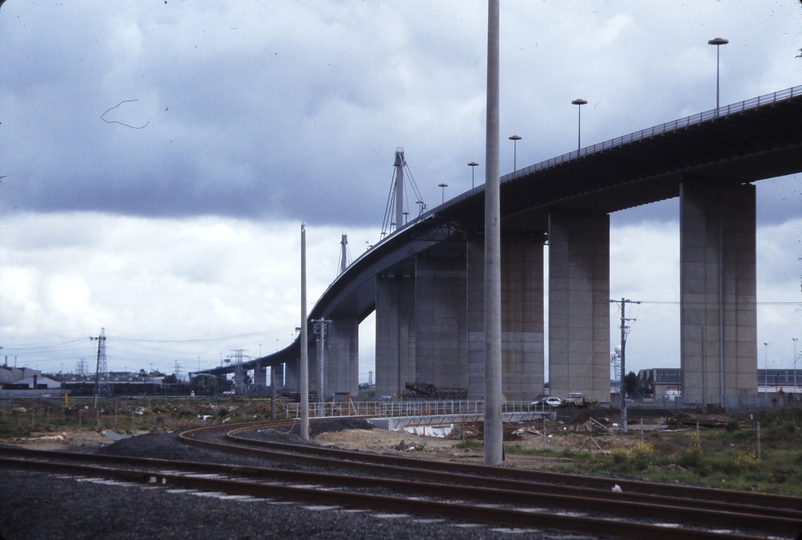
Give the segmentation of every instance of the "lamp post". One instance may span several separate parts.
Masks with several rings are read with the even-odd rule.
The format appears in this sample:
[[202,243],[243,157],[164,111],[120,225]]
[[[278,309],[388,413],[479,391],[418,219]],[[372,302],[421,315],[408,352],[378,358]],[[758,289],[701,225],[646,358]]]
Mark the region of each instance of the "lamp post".
[[517,135],[513,135],[509,137],[509,140],[512,140],[514,143],[514,172],[518,171],[517,170],[517,141],[521,140],[523,138]]
[[728,40],[723,38],[718,37],[708,41],[708,45],[715,45],[717,52],[717,61],[716,84],[716,111],[715,115],[718,116],[719,114],[719,66],[720,50],[720,46],[728,43]]
[[797,354],[797,350],[796,346],[797,344],[798,338],[792,338],[793,344],[793,370],[794,392],[798,391],[797,390],[797,377],[796,372]]
[[766,393],[768,393],[768,361],[767,359],[769,342],[764,342],[765,351],[764,358],[764,380],[766,388]]
[[587,104],[586,100],[579,98],[577,98],[570,103],[578,106],[578,144],[577,149],[579,153],[581,146],[581,106]]
[[473,162],[468,163],[468,166],[471,167],[472,185],[472,190],[475,186],[474,175],[475,171],[475,167],[479,165],[478,163],[471,161]]
[[448,188],[448,185],[444,183],[442,183],[437,186],[441,188],[441,204],[444,204],[444,191],[447,186]]

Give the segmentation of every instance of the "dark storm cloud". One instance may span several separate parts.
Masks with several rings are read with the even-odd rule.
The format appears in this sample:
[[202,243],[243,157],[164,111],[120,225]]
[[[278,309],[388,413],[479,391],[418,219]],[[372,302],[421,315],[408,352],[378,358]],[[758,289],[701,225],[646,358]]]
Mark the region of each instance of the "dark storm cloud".
[[[394,148],[404,146],[410,166],[430,208],[440,199],[439,183],[449,184],[448,197],[470,187],[469,161],[483,162],[485,3],[477,0],[458,8],[416,2],[371,6],[361,2],[262,2],[247,4],[216,2],[125,3],[88,1],[78,4],[6,3],[0,12],[0,145],[2,149],[0,210],[97,211],[152,217],[214,215],[248,218],[303,219],[309,222],[368,225],[380,222],[390,184]],[[787,67],[796,45],[781,37],[788,22],[762,2],[724,2],[696,7],[597,1],[589,12],[580,1],[554,5],[519,1],[505,6],[502,78],[502,133],[520,134],[518,164],[531,164],[571,150],[575,140],[575,96],[589,100],[583,114],[583,142],[591,144],[712,107],[714,52],[705,42],[715,34],[728,32],[731,43],[722,53],[723,100],[727,103],[788,86]],[[502,173],[512,168],[506,136],[502,139]]]

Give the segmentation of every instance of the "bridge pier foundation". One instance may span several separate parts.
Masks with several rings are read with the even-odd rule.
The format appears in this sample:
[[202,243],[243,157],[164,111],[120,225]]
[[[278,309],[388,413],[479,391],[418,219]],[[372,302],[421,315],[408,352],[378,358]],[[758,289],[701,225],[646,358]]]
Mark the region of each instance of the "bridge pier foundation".
[[754,184],[740,185],[689,179],[680,185],[680,272],[682,397],[684,403],[702,405],[725,405],[741,396],[753,395],[757,392],[756,277],[756,199]]

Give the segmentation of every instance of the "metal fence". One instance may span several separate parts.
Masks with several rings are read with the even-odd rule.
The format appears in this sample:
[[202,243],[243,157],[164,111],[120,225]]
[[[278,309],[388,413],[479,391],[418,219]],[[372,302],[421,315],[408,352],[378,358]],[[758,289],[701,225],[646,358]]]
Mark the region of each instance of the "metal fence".
[[[484,402],[479,400],[467,400],[463,401],[382,401],[360,402],[336,402],[308,403],[309,418],[355,416],[364,416],[390,418],[397,417],[451,414],[482,414],[484,409]],[[289,416],[300,417],[301,403],[287,403],[287,412]]]
[[[480,400],[451,400],[447,401],[389,401],[308,403],[309,418],[356,416],[365,416],[387,418],[430,416],[439,415],[482,415],[484,411],[484,402]],[[502,413],[529,412],[543,412],[544,405],[531,406],[529,402],[506,402],[503,407]],[[301,403],[287,403],[287,414],[292,417],[300,417]],[[551,406],[545,405],[546,413],[551,412]]]

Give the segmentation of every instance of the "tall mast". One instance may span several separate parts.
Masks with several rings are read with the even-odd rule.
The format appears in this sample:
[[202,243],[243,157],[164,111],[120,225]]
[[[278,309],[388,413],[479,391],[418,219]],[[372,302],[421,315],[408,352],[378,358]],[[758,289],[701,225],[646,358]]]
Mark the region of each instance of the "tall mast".
[[341,274],[344,273],[347,267],[347,246],[348,242],[347,238],[347,234],[342,234],[341,240],[340,271]]
[[402,228],[404,224],[403,221],[404,172],[405,162],[403,148],[397,148],[395,155],[395,160],[394,165],[396,170],[395,201],[395,230]]

